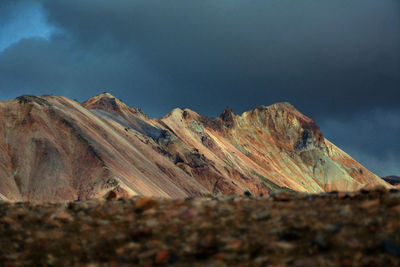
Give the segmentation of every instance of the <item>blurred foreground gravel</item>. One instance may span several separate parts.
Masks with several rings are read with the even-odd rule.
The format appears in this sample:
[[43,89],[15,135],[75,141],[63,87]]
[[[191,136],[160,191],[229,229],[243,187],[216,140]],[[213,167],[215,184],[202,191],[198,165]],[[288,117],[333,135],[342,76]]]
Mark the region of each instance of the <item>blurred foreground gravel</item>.
[[314,195],[280,193],[264,198],[240,197],[225,197],[178,200],[143,198],[86,201],[63,204],[34,205],[27,203],[0,203],[0,266],[30,265],[69,266],[171,265],[180,266],[239,266],[400,266],[400,193],[395,190],[389,192],[381,189],[350,194],[333,192],[328,194]]

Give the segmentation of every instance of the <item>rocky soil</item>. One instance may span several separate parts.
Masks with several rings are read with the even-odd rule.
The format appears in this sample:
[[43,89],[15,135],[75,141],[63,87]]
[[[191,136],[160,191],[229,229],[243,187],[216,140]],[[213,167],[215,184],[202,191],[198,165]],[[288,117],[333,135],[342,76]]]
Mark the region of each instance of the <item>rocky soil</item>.
[[36,265],[59,266],[100,266],[125,265],[230,266],[377,266],[400,266],[400,192],[396,190],[373,189],[369,191],[365,190],[357,193],[341,193],[335,192],[312,195],[289,193],[277,193],[270,197],[228,196],[179,200],[145,198],[98,200],[60,204],[33,205],[28,203],[0,203],[0,266]]

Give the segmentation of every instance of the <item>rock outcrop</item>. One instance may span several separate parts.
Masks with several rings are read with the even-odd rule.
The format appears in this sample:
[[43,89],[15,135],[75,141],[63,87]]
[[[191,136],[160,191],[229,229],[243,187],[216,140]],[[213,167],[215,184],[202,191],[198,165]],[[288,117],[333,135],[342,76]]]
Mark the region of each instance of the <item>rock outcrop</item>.
[[236,116],[229,107],[218,118],[208,118],[188,109],[175,109],[161,119],[151,119],[139,109],[129,107],[112,95],[105,93],[94,97],[81,104],[68,98],[55,96],[24,96],[0,103],[0,199],[12,201],[58,202],[96,198],[142,195],[178,198],[211,194],[239,194],[266,195],[275,190],[321,192],[333,190],[352,191],[367,185],[391,186],[372,173],[334,145],[325,139],[318,126],[288,103],[279,103],[267,107],[263,106]]

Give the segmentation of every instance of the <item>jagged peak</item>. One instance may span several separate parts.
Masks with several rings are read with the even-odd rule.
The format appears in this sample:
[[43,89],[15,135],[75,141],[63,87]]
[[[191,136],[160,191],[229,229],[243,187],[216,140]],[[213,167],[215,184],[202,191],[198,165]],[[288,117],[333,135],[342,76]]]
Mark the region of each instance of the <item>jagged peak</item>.
[[104,92],[90,98],[83,103],[85,103],[89,102],[92,103],[96,101],[98,101],[102,99],[108,99],[112,101],[113,100],[118,101],[122,103],[122,101],[110,93],[106,92]]
[[124,113],[128,112],[133,113],[148,118],[148,116],[142,109],[138,108],[132,108],[127,105],[119,99],[113,95],[107,92],[103,92],[103,93],[97,95],[89,99],[82,103],[83,106],[88,109],[99,109],[109,111],[111,110],[116,112],[124,116]]
[[116,98],[116,97],[112,95],[113,94],[107,92],[104,92],[99,94],[98,93],[97,97],[103,97],[112,98]]
[[246,111],[239,115],[239,117],[244,117],[250,114],[258,113],[263,112],[268,112],[266,113],[277,111],[285,111],[296,114],[298,116],[304,116],[304,114],[303,114],[290,103],[288,102],[278,102],[267,106],[263,105],[261,105],[253,109]]
[[100,109],[113,110],[118,112],[122,109],[128,108],[128,106],[119,99],[111,94],[107,92],[104,92],[86,100],[82,105],[88,109]]
[[288,110],[297,110],[291,103],[287,102],[279,102],[266,106],[262,105],[256,108],[256,109],[261,110],[271,109]]
[[230,114],[234,115],[233,109],[231,107],[227,106],[222,112],[219,117],[222,117],[228,115],[226,114]]
[[180,108],[179,107],[172,109],[172,110],[161,118],[161,119],[165,119],[171,117],[171,116],[174,117],[181,117],[183,112],[184,111]]
[[224,123],[228,128],[233,126],[234,124],[234,117],[235,115],[232,109],[233,108],[228,107],[223,110],[219,117]]
[[186,120],[189,119],[194,118],[198,118],[196,117],[200,116],[198,113],[188,108],[182,108],[184,109],[177,107],[179,108],[175,108],[172,110],[167,114],[160,119],[165,119],[171,117],[175,117],[180,119],[182,118]]
[[16,100],[20,103],[36,103],[40,105],[43,105],[50,106],[50,103],[45,99],[41,97],[32,95],[23,95],[16,98],[14,99]]
[[200,115],[200,114],[195,111],[192,110],[188,108],[185,108],[183,111],[182,115],[185,120],[196,119],[198,119]]
[[241,117],[245,116],[250,113],[254,115],[254,112],[268,112],[280,110],[286,110],[292,113],[295,113],[295,116],[303,116],[291,103],[287,102],[279,102],[274,104],[267,106],[262,105],[258,107],[251,110],[245,112],[240,115],[236,115],[231,107],[227,107],[223,110],[219,116],[214,119],[210,118],[204,119],[205,117],[194,111],[188,108],[175,108],[160,119],[165,119],[173,117],[186,120],[197,119],[202,118],[207,121],[214,120],[218,120],[224,124],[221,124],[229,128],[234,127],[235,123],[235,117]]

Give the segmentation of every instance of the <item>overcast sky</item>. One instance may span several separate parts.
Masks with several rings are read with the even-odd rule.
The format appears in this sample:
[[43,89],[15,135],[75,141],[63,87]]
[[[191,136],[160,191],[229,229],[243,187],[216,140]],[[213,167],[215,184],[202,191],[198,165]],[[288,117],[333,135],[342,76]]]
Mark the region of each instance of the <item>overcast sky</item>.
[[0,0],[0,100],[7,100],[23,94],[47,94],[62,95],[82,101],[103,91],[110,92],[131,106],[140,107],[151,116],[162,116],[175,107],[188,107],[208,116],[216,116],[227,106],[231,106],[236,113],[281,101],[289,101],[301,111],[317,121],[325,135],[340,147],[379,175],[400,174],[400,1],[396,0],[195,0],[67,0]]

